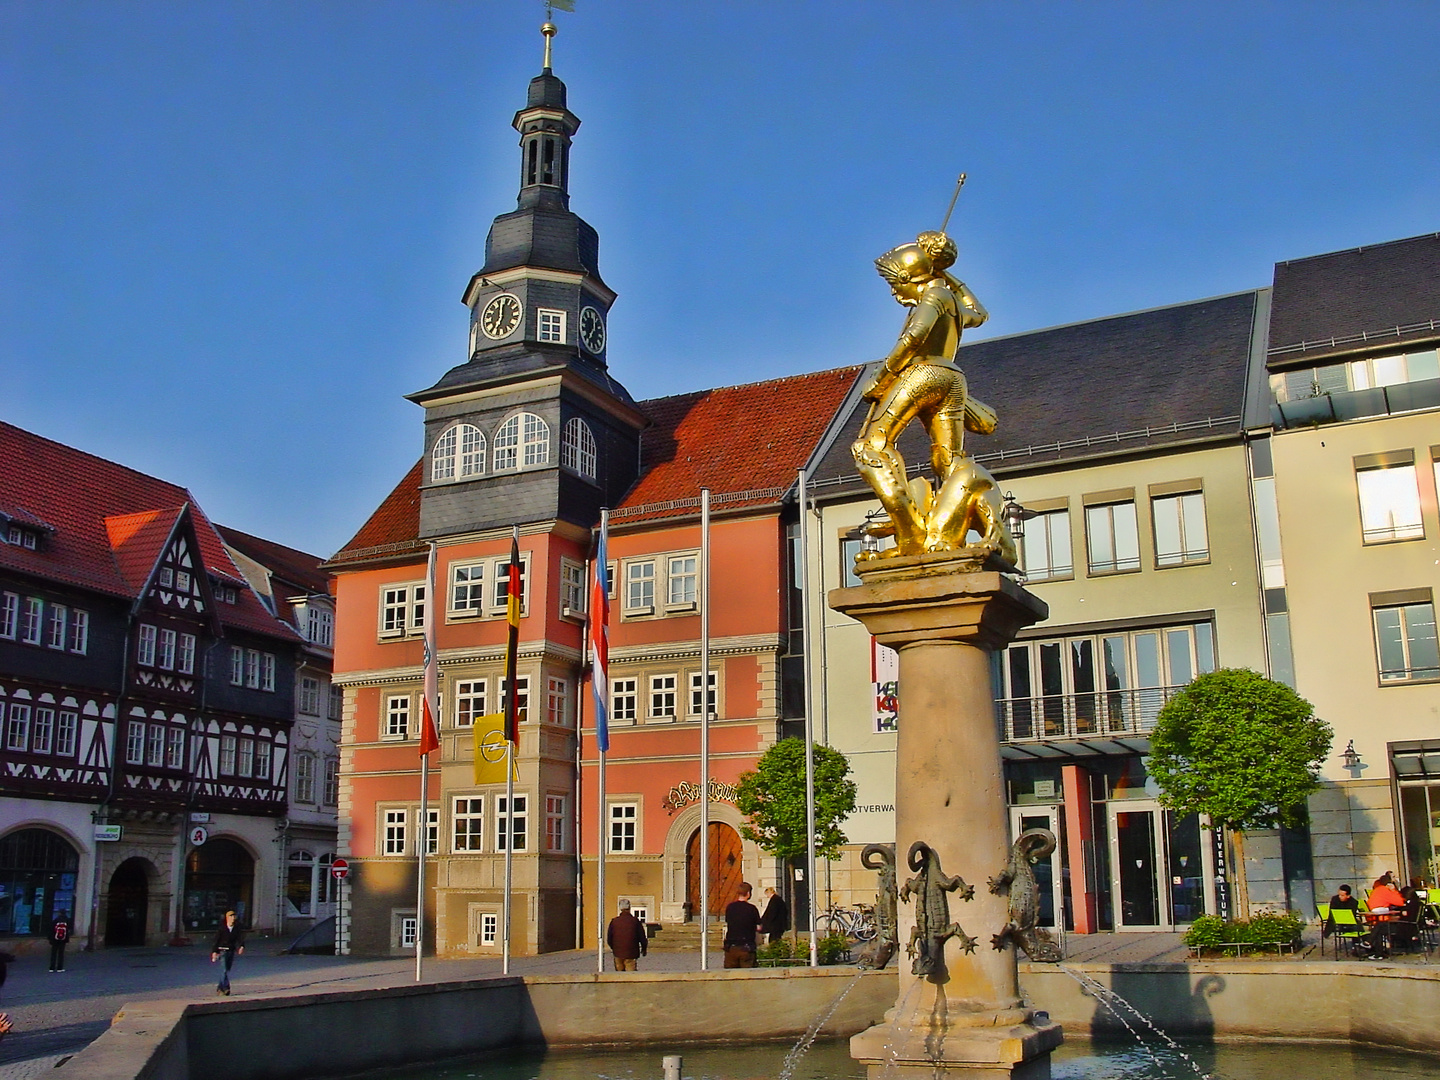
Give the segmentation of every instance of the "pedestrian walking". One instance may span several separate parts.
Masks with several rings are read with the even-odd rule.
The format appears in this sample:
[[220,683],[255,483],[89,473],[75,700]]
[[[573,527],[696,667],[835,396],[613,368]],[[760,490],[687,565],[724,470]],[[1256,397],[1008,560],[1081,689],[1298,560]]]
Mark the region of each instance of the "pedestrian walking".
[[725,911],[726,927],[723,967],[728,968],[756,968],[757,933],[760,923],[760,913],[750,901],[752,886],[747,882],[741,882],[737,899],[728,905]]
[[51,946],[49,972],[63,972],[65,968],[64,956],[71,929],[68,914],[63,911],[59,911],[51,926],[49,939]]
[[237,925],[236,911],[226,911],[223,921],[216,934],[211,957],[212,963],[219,961],[223,964],[216,993],[229,996],[231,992],[230,981],[230,973],[234,960],[244,952],[244,933]]
[[631,913],[631,902],[627,899],[621,899],[618,904],[619,912],[610,922],[607,929],[607,943],[612,950],[616,971],[638,971],[638,957],[648,954],[648,943],[645,925]]
[[760,930],[767,935],[768,942],[773,944],[781,939],[786,931],[790,930],[790,916],[787,904],[777,893],[775,889],[767,887],[765,893],[767,904],[761,917]]

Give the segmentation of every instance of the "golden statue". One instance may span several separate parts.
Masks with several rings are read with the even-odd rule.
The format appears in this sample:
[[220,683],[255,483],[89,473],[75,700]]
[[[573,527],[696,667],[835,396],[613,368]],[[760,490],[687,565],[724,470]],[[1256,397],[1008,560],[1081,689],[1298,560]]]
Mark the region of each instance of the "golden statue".
[[[1012,567],[1016,562],[1016,547],[1003,518],[999,491],[991,474],[964,451],[964,431],[990,434],[998,421],[993,409],[969,396],[965,376],[954,362],[963,328],[980,326],[989,315],[968,287],[948,272],[958,255],[954,241],[943,232],[923,232],[914,243],[901,245],[876,259],[877,270],[889,284],[897,302],[911,309],[898,341],[862,393],[872,404],[852,451],[858,467],[877,494],[890,517],[889,526],[870,530],[876,535],[894,534],[897,546],[880,556],[955,551],[972,552],[981,563],[993,552]],[[932,465],[939,491],[923,476],[911,481],[896,443],[904,430],[917,416],[930,437]],[[964,542],[973,528],[981,537],[975,546]]]

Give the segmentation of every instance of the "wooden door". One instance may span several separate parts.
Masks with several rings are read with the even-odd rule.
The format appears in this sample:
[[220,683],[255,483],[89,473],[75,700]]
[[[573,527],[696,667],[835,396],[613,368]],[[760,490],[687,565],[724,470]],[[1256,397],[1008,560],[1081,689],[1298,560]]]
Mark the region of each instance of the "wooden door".
[[[709,911],[711,915],[722,915],[726,906],[737,897],[743,869],[740,837],[734,828],[724,823],[710,822],[709,827]],[[697,827],[688,842],[686,863],[688,911],[693,915],[700,910],[701,896],[701,884],[699,870],[700,846],[700,831]]]

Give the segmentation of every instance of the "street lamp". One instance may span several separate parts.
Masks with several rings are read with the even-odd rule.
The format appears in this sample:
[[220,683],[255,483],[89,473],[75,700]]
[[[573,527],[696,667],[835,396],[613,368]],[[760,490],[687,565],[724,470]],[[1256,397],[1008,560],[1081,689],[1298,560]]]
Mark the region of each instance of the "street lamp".
[[1360,754],[1354,749],[1353,739],[1348,741],[1346,749],[1341,755],[1345,768],[1351,770],[1358,770],[1362,765],[1362,760]]

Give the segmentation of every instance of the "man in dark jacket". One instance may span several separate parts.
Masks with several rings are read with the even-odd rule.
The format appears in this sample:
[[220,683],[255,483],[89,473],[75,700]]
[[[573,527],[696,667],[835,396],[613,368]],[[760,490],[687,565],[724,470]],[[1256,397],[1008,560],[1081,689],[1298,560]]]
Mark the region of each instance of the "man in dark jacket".
[[782,938],[785,932],[790,929],[790,920],[788,907],[782,898],[777,894],[775,889],[767,887],[765,893],[767,904],[761,916],[760,930],[768,936],[768,943],[774,943]]
[[223,965],[219,982],[217,986],[217,993],[229,996],[231,992],[229,975],[234,959],[244,951],[244,932],[238,927],[236,912],[232,910],[226,912],[222,923],[217,931],[212,951],[212,963],[221,960]]
[[51,926],[49,939],[51,944],[50,963],[49,972],[61,972],[65,971],[64,958],[65,949],[70,933],[69,915],[63,911],[59,911]]
[[724,968],[752,968],[756,966],[756,935],[760,922],[760,914],[750,901],[752,886],[747,882],[742,882],[739,887],[738,898],[726,907],[725,915],[727,928],[724,940]]
[[631,913],[631,902],[622,898],[619,902],[619,914],[610,921],[607,931],[607,943],[612,950],[616,971],[638,971],[638,958],[648,952],[647,936],[644,924]]

